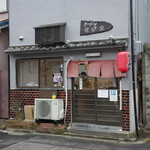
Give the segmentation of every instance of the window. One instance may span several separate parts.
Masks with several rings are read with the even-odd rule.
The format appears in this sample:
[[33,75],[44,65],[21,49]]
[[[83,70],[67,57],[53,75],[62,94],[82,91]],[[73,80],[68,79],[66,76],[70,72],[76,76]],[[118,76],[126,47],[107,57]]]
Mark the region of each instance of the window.
[[17,61],[17,79],[18,83],[17,81],[19,87],[38,87],[38,60],[21,60]]
[[98,79],[97,77],[97,88],[100,89],[109,89],[118,88],[119,78],[103,78],[99,77]]
[[33,59],[17,60],[17,87],[24,87],[26,88],[31,87],[50,88],[62,87],[63,85],[63,59],[61,58],[54,58],[50,59]]
[[62,74],[62,68],[63,70],[62,65],[63,67],[62,63],[63,63],[62,59],[43,59],[45,60],[40,60],[40,87],[62,87],[62,79],[63,81]]

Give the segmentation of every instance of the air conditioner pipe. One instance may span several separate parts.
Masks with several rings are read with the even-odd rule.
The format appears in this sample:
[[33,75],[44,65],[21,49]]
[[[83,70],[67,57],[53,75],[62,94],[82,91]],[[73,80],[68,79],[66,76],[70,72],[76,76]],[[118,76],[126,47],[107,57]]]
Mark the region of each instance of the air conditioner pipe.
[[120,80],[120,110],[122,110],[122,80]]
[[65,106],[65,110],[64,123],[66,119],[67,108],[68,102],[68,90],[67,83],[68,85],[67,78],[67,70],[69,62],[73,59],[72,55],[69,60],[66,62],[65,75],[65,85],[66,97]]

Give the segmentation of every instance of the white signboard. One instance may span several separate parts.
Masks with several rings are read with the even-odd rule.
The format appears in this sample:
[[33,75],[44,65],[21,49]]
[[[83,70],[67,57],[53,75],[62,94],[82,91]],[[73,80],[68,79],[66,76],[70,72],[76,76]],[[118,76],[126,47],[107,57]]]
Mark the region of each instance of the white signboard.
[[81,77],[79,80],[79,89],[83,89],[83,81]]
[[110,99],[109,97],[110,101],[118,101],[118,95],[117,90],[109,90]]
[[108,90],[98,90],[98,98],[108,98]]

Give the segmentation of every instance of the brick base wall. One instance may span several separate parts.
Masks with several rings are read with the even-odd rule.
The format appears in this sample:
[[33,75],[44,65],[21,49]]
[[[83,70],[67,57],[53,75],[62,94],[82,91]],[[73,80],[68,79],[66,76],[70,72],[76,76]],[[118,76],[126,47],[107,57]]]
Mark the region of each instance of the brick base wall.
[[[17,118],[20,113],[18,109],[21,107],[23,108],[23,106],[28,105],[34,105],[35,98],[40,98],[39,95],[39,90],[32,90],[16,89],[12,89],[14,90],[10,90],[10,118]],[[68,90],[68,109],[66,117],[66,123],[68,123],[68,125],[71,121],[71,90]],[[58,90],[57,93],[57,98],[62,99],[64,99],[64,104],[65,102],[65,95],[66,95],[64,90]]]
[[35,98],[39,98],[39,90],[26,90],[16,89],[12,89],[14,90],[10,90],[10,118],[17,118],[19,114],[19,110],[18,112],[19,107],[22,107],[22,109],[24,105],[34,105],[34,100]]
[[130,131],[130,119],[129,104],[129,90],[123,90],[122,93],[122,130],[125,131]]
[[[66,118],[66,122],[67,124],[71,123],[71,90],[68,90],[68,100],[67,104],[68,104]],[[61,90],[57,91],[57,98],[60,99],[64,99],[64,103],[65,105],[66,97],[66,92],[64,91],[59,91]]]
[[[18,103],[22,105],[20,106],[29,105],[34,105],[34,102],[35,98],[40,98],[39,95],[39,90],[30,90],[14,89],[15,90],[10,90],[10,118],[16,118],[18,114],[17,115],[17,111],[11,109],[12,106],[16,103]],[[130,124],[129,107],[129,90],[123,90],[122,93],[122,130],[125,131],[129,131],[130,129]],[[68,105],[66,118],[66,122],[67,124],[71,123],[71,90],[68,90]],[[64,99],[64,104],[65,102],[65,97],[66,95],[64,90],[58,90],[57,93],[57,98],[62,99]],[[18,109],[17,106],[16,108]]]

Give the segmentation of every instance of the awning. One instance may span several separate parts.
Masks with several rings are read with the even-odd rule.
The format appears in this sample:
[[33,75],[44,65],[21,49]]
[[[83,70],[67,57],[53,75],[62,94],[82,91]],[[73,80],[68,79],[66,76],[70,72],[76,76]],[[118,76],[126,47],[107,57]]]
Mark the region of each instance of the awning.
[[0,22],[0,27],[8,25],[8,20],[5,20],[3,21]]
[[[108,78],[121,77],[125,77],[126,75],[126,73],[121,73],[117,68],[117,60],[98,60],[96,61],[82,61],[82,64],[88,64],[88,76],[93,77],[99,77],[101,76],[103,78]],[[81,64],[81,61],[70,61],[68,65],[67,72],[67,77],[78,77],[79,71],[79,64]]]

